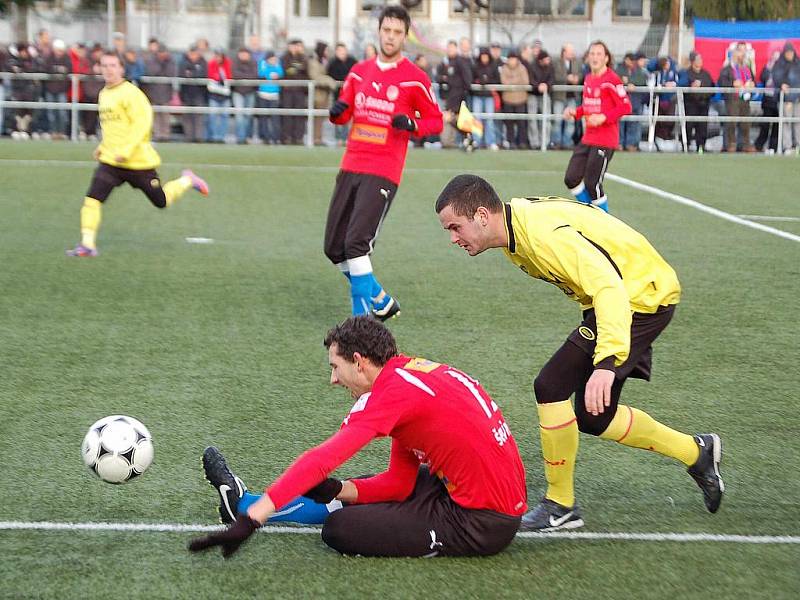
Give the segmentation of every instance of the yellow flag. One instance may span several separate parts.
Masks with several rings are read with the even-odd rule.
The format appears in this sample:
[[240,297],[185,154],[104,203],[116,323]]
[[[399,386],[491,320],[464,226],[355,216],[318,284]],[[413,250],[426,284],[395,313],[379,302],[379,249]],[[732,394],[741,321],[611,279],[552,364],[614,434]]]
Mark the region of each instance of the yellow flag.
[[471,133],[476,136],[481,137],[483,136],[483,126],[481,122],[473,116],[471,112],[467,107],[466,103],[462,100],[457,120],[457,128],[462,131],[467,133]]

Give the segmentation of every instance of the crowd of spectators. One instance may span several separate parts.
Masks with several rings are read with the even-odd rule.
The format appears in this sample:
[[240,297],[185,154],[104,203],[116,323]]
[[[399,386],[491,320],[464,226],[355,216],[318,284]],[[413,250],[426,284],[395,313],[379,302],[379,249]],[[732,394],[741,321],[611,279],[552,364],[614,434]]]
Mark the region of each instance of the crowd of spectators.
[[[174,125],[179,122],[184,141],[218,143],[303,144],[307,120],[304,115],[249,115],[245,109],[261,108],[308,109],[308,86],[284,82],[314,80],[313,107],[325,110],[335,101],[342,81],[357,60],[343,43],[331,48],[321,41],[309,52],[300,39],[291,39],[281,54],[263,48],[257,35],[249,38],[246,45],[232,52],[220,47],[211,49],[207,40],[199,39],[183,53],[173,53],[160,41],[152,38],[143,52],[127,45],[124,34],[113,34],[114,48],[124,60],[126,78],[141,87],[153,105],[211,107],[210,114],[155,112],[153,135],[155,141],[175,140]],[[580,103],[581,91],[553,91],[553,85],[581,85],[588,68],[572,44],[566,44],[553,56],[538,41],[509,49],[496,43],[474,50],[468,38],[447,42],[445,56],[433,67],[424,54],[414,57],[415,63],[428,73],[438,92],[446,120],[441,138],[423,141],[446,147],[460,146],[462,133],[454,126],[462,102],[480,115],[504,113],[502,118],[485,118],[481,144],[490,150],[540,148],[543,135],[549,149],[570,149],[582,135],[582,123],[560,119],[564,110]],[[772,56],[760,73],[756,73],[746,43],[734,45],[716,83],[703,65],[703,57],[693,51],[684,70],[670,57],[648,57],[640,53],[627,53],[614,68],[629,91],[634,115],[676,115],[676,87],[735,87],[737,93],[684,93],[684,109],[688,117],[706,117],[710,113],[746,117],[756,113],[750,104],[760,98],[762,115],[777,117],[779,91],[800,87],[800,62],[791,43]],[[77,43],[70,47],[41,29],[34,43],[17,43],[0,52],[0,72],[97,75],[102,45]],[[11,132],[18,137],[65,138],[71,126],[64,108],[0,110],[0,133]],[[70,102],[74,91],[69,77],[45,81],[13,79],[0,86],[0,98],[22,101]],[[778,123],[763,123],[754,142],[749,121],[724,123],[722,151],[735,152],[773,151],[777,149]],[[638,151],[643,133],[642,120],[623,120],[620,129],[619,149]],[[347,126],[336,126],[330,139],[325,139],[328,126],[324,117],[314,118],[313,144],[345,143]],[[703,153],[709,135],[707,122],[687,121],[687,139],[691,149]],[[78,102],[95,103],[103,83],[99,78],[83,78],[77,88]],[[80,111],[80,138],[97,136],[97,113],[92,111]],[[784,126],[782,146],[787,153],[800,146],[800,122]],[[679,139],[675,121],[657,121],[655,136],[662,141]],[[800,94],[785,92],[783,115],[800,117]],[[181,83],[142,80],[152,76],[197,80]],[[530,118],[547,110],[554,116],[544,132],[541,119]],[[376,48],[370,43],[359,59],[375,57]],[[232,117],[224,111],[228,106],[243,110]],[[499,84],[518,87],[499,90],[490,87]],[[635,91],[649,85],[655,92]],[[545,95],[550,98],[549,110],[544,103]]]

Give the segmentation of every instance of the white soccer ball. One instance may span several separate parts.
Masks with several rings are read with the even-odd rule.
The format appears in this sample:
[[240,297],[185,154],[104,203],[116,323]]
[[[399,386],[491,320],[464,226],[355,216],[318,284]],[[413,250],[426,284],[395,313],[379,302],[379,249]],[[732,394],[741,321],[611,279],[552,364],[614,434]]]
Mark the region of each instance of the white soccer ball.
[[88,468],[104,481],[115,484],[123,483],[144,473],[153,461],[154,449],[150,432],[141,422],[132,417],[120,415],[112,415],[99,420],[91,426],[82,443],[82,453],[84,462]]

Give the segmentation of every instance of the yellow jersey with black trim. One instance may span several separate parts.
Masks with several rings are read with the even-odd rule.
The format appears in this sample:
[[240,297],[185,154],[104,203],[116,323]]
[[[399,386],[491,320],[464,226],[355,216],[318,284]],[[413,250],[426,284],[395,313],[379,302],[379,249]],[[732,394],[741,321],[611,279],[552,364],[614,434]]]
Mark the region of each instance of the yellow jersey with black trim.
[[528,275],[555,285],[584,309],[594,308],[597,322],[597,342],[593,363],[597,364],[613,355],[617,367],[629,356],[632,312],[655,313],[659,307],[679,303],[681,289],[676,273],[644,236],[620,220],[595,207],[559,197],[539,197],[535,198],[515,198],[503,205],[508,244],[504,250],[507,257]]
[[[134,170],[144,170],[153,169],[160,165],[161,159],[150,142],[153,119],[152,106],[143,92],[130,82],[124,81],[112,87],[104,87],[100,92],[98,102],[99,119],[102,127],[102,140],[99,146],[99,161],[112,166]],[[117,157],[125,160],[118,161]]]

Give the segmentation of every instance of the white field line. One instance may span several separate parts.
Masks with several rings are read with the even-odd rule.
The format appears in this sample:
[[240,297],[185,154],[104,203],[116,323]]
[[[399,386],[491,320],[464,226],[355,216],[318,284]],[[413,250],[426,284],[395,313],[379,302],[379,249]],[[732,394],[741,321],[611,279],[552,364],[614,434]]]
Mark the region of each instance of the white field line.
[[780,216],[758,215],[753,215],[740,214],[738,217],[750,220],[763,221],[789,222],[793,222],[800,221],[800,217]]
[[[559,532],[547,533],[519,532],[517,538],[542,540],[549,539],[638,541],[661,542],[716,542],[762,544],[800,544],[800,536],[739,535],[729,534],[694,533],[643,533],[621,532]],[[156,532],[199,533],[217,531],[223,528],[219,525],[183,524],[163,523],[90,523],[0,521],[0,530],[48,531],[133,532]],[[317,534],[321,531],[319,527],[283,526],[269,525],[259,530],[265,533]]]
[[[222,163],[192,163],[191,167],[198,172],[205,169],[210,170],[240,171],[247,172],[326,172],[335,173],[339,171],[340,166],[302,165],[282,165],[268,164],[264,165],[250,164],[239,165]],[[0,159],[0,165],[19,166],[38,166],[87,168],[96,165],[96,161],[28,159]],[[438,173],[457,173],[459,169],[449,168],[406,167],[403,172]],[[522,173],[520,169],[486,169],[480,168],[475,170],[481,173],[497,174]],[[525,169],[524,173],[543,175],[555,175],[562,176],[564,172],[552,170],[539,170]],[[166,162],[162,166],[186,167],[186,164]]]
[[755,229],[793,241],[800,242],[800,236],[758,223],[746,219],[706,205],[690,198],[678,195],[670,192],[610,173],[606,173],[606,178],[610,180],[615,181],[636,189],[650,193],[674,202],[688,206],[717,217],[726,220]]

